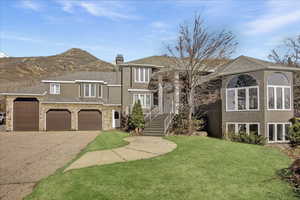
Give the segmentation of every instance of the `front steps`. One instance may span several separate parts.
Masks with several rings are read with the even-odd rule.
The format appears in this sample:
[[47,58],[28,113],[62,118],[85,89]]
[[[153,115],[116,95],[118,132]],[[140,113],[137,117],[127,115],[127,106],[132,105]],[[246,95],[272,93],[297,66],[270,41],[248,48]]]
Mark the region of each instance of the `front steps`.
[[169,114],[159,114],[159,115],[155,117],[155,118],[151,120],[151,124],[150,121],[148,121],[146,122],[146,126],[144,130],[143,135],[148,136],[164,136],[164,122],[168,115]]

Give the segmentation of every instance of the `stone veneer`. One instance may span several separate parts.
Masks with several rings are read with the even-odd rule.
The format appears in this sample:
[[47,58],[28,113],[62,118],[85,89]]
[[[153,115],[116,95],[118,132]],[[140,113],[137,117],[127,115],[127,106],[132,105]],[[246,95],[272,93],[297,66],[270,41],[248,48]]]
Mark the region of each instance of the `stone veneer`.
[[[81,104],[67,103],[45,103],[41,102],[41,98],[37,97],[36,97],[39,101],[39,130],[42,131],[46,131],[46,114],[48,110],[53,109],[66,109],[70,111],[71,113],[71,130],[78,130],[78,113],[80,110],[89,109],[97,110],[101,111],[102,115],[102,130],[107,130],[112,129],[112,110],[120,110],[121,106],[100,105],[98,104],[85,104],[79,103]],[[13,131],[13,103],[17,96],[10,96],[6,97],[6,131]],[[26,96],[22,96],[22,98],[24,97]]]

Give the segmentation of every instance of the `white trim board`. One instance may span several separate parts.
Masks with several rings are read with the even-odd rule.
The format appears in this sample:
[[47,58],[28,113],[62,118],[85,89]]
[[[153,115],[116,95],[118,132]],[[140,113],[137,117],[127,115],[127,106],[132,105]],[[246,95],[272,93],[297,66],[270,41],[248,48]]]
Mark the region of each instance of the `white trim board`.
[[75,83],[75,81],[69,81],[55,80],[43,80],[40,82],[45,83]]
[[156,90],[142,89],[128,89],[129,92],[155,92]]
[[6,95],[21,96],[43,96],[47,94],[47,92],[42,93],[44,94],[40,94],[26,93],[28,94],[24,93],[0,93],[0,95]]

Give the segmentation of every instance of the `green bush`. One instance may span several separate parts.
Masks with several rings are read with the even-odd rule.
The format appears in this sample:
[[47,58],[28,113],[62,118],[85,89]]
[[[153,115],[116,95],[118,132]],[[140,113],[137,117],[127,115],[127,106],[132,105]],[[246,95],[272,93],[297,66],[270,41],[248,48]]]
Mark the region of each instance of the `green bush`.
[[[187,116],[183,113],[179,113],[174,116],[172,124],[172,128],[173,132],[177,135],[184,134],[188,134],[188,121]],[[193,130],[196,131],[202,131],[205,126],[205,120],[203,119],[193,119]]]
[[294,118],[290,120],[292,122],[292,126],[289,128],[288,135],[287,134],[288,139],[290,142],[291,146],[295,147],[300,145],[300,120],[296,118]]
[[267,143],[266,142],[267,139],[261,135],[257,135],[256,133],[252,133],[248,134],[244,132],[240,133],[237,133],[239,134],[233,133],[227,133],[228,136],[231,141],[244,143],[253,144],[263,145]]
[[136,134],[140,134],[142,130],[145,126],[145,122],[143,113],[142,108],[140,102],[141,101],[139,101],[134,104],[133,109],[131,114],[128,118],[128,126],[130,129],[134,129]]

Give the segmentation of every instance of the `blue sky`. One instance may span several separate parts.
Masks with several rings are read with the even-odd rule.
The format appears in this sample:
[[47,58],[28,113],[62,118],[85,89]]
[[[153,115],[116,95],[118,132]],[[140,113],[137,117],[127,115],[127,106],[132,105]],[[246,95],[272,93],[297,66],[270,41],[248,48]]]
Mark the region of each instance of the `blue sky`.
[[192,18],[196,12],[201,14],[205,21],[206,26],[213,32],[224,28],[233,32],[237,37],[239,46],[234,56],[245,55],[265,59],[271,49],[277,46],[287,37],[293,37],[300,33],[300,0],[196,0],[118,0],[105,1],[101,0],[0,0],[0,50],[11,56],[46,56],[60,53],[70,48],[81,48],[88,51],[97,57],[110,62],[114,60],[115,55],[119,53],[123,54],[126,61],[153,55],[160,55],[166,53],[164,45],[173,41],[176,37],[179,24]]

